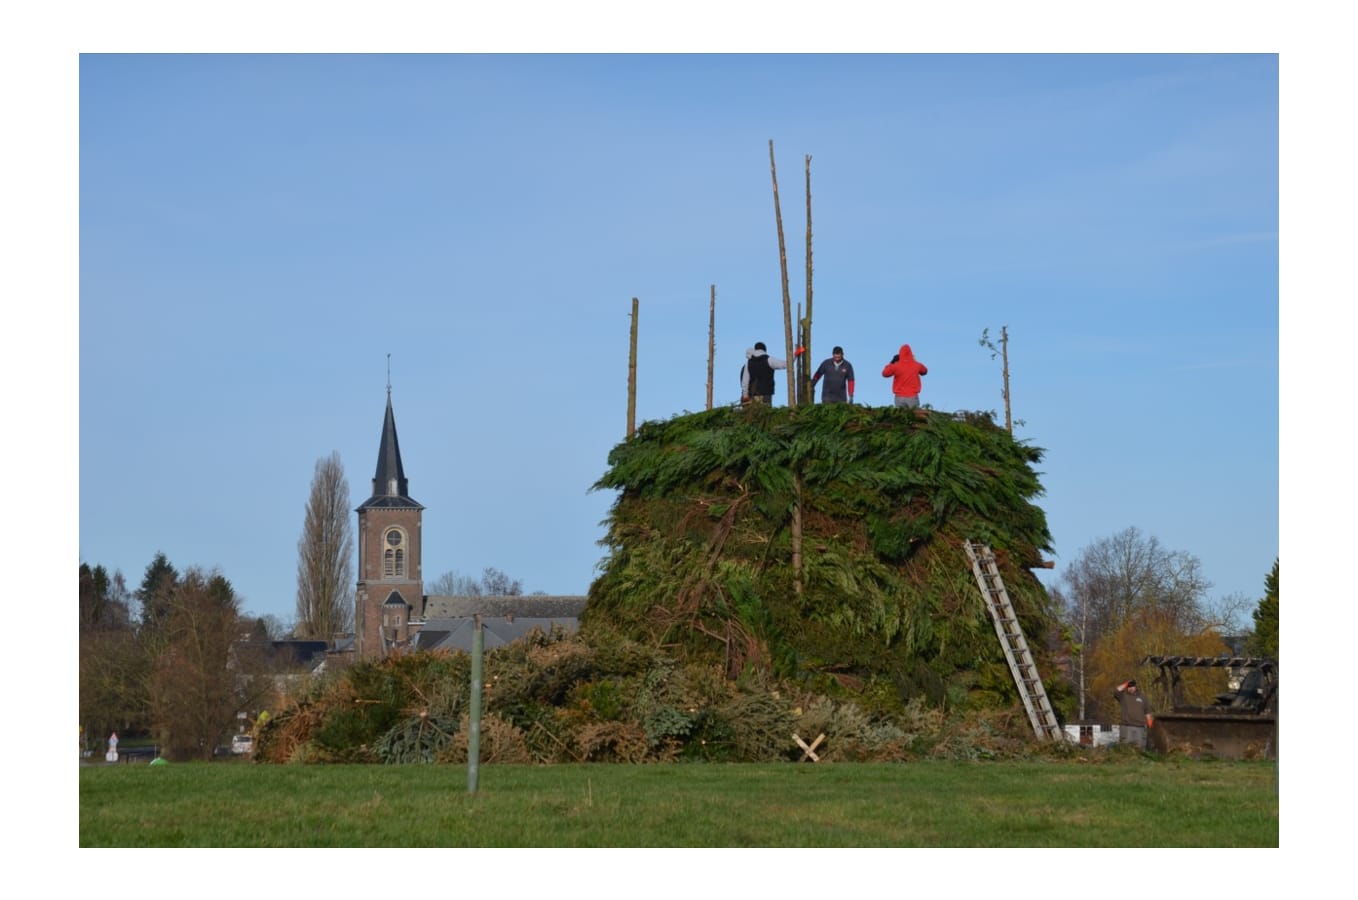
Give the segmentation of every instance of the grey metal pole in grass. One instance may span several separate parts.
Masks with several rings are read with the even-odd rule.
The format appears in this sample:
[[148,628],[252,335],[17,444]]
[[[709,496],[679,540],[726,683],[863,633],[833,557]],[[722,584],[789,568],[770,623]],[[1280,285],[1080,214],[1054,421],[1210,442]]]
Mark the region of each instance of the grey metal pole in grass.
[[476,793],[478,787],[481,720],[482,666],[484,647],[483,629],[481,615],[474,616],[474,625],[471,660],[468,748],[468,793]]

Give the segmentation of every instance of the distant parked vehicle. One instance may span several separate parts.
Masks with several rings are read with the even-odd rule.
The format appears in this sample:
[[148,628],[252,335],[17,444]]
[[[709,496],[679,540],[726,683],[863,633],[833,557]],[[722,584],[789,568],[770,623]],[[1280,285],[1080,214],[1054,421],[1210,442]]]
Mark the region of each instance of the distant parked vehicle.
[[238,734],[232,737],[230,748],[233,755],[248,755],[253,749],[253,737],[249,734]]

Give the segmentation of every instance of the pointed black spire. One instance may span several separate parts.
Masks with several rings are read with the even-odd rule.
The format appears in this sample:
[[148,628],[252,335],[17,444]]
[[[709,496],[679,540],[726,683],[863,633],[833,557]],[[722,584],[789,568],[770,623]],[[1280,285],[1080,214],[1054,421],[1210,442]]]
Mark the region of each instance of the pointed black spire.
[[405,476],[401,459],[398,439],[389,389],[376,469],[373,481],[373,495],[408,497],[408,481]]
[[372,483],[372,496],[359,508],[378,507],[403,507],[424,508],[408,495],[408,480],[404,474],[389,386],[387,400],[376,468]]

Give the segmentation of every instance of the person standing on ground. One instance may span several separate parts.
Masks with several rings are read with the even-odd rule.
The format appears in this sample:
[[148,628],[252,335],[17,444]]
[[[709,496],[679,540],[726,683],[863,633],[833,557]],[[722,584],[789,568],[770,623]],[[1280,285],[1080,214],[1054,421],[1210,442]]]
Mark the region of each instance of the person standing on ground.
[[922,386],[920,376],[928,373],[927,367],[915,358],[909,344],[902,344],[898,354],[883,368],[882,376],[893,378],[892,389],[895,407],[915,409],[919,407],[919,395]]
[[[741,388],[742,404],[749,402],[771,406],[774,390],[774,370],[786,370],[787,362],[781,359],[768,356],[764,342],[756,342],[753,348],[746,350],[747,363],[741,369]],[[804,348],[798,346],[794,353],[794,357],[804,352]]]
[[844,358],[842,346],[834,346],[832,353],[832,357],[823,361],[812,378],[812,386],[813,396],[816,384],[823,376],[825,380],[820,403],[852,403],[854,394],[854,371],[851,363]]
[[1136,680],[1132,679],[1117,686],[1114,694],[1120,709],[1119,743],[1130,744],[1140,749],[1146,749],[1148,729],[1154,723],[1149,702],[1139,691]]

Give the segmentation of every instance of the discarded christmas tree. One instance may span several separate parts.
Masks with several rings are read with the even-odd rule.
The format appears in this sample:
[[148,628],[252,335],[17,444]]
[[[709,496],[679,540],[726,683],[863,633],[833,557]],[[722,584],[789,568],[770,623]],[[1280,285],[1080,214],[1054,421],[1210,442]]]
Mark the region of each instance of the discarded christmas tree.
[[609,469],[594,487],[620,491],[607,521],[607,556],[591,589],[583,629],[609,629],[686,659],[719,662],[733,679],[753,672],[851,698],[883,712],[917,697],[956,708],[1004,706],[1018,696],[962,544],[968,538],[992,545],[1014,607],[1044,672],[1052,671],[1043,649],[1057,624],[1049,597],[1031,571],[1051,542],[1043,512],[1032,502],[1042,491],[1034,466],[1043,451],[1015,440],[986,413],[956,414],[830,404],[787,408],[723,408],[645,424],[609,454]]

